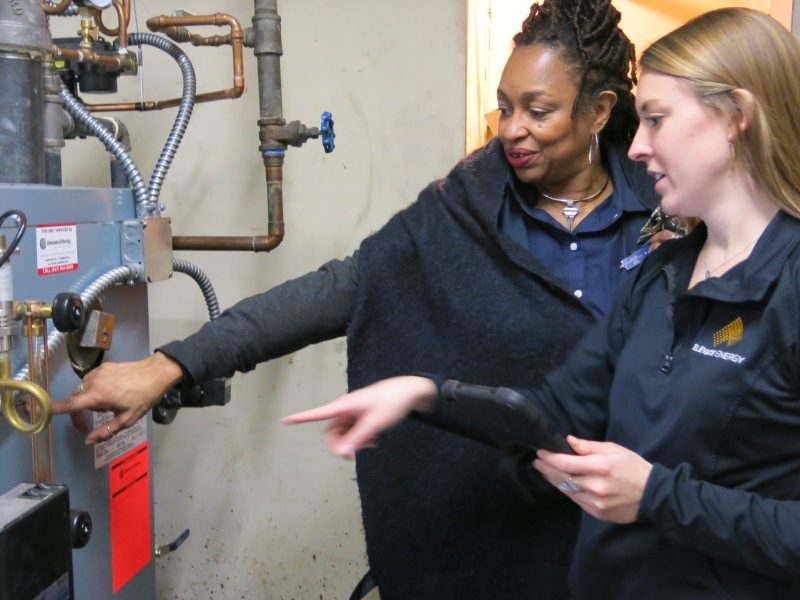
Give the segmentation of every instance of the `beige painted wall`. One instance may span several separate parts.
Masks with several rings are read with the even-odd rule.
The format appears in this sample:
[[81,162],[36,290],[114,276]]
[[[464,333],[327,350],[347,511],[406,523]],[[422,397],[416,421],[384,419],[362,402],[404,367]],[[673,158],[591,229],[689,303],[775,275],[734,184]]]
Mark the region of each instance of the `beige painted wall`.
[[[351,252],[361,240],[409,202],[426,182],[445,173],[464,151],[464,0],[384,2],[369,0],[294,0],[280,2],[284,51],[282,66],[285,117],[315,126],[323,109],[334,112],[337,150],[325,156],[318,140],[288,151],[285,172],[286,241],[270,255],[180,253],[181,257],[198,263],[211,278],[223,307]],[[183,411],[170,427],[156,426],[154,448],[156,543],[165,543],[189,527],[192,534],[179,551],[158,562],[159,598],[315,598],[345,598],[366,567],[353,465],[327,455],[320,426],[288,429],[276,423],[281,415],[331,399],[345,389],[345,343],[340,339],[305,350],[234,378],[232,402],[226,408]],[[249,89],[241,100],[197,106],[185,140],[164,185],[163,197],[176,234],[251,234],[265,231],[265,189],[255,124],[258,114],[254,59],[248,50],[246,72]],[[150,286],[151,341],[154,346],[195,330],[207,318],[202,296],[192,281],[178,273],[174,280]],[[131,130],[137,164],[149,176],[174,117],[174,110],[157,113],[122,115]],[[107,185],[106,158],[96,139],[69,143],[64,156],[65,185]],[[227,11],[249,26],[253,3],[243,0],[187,2],[136,0],[138,20],[188,6],[195,13]],[[174,97],[180,90],[179,70],[171,60],[147,48],[143,73],[148,99]],[[198,71],[198,91],[229,86],[229,49],[186,48]],[[118,98],[137,99],[138,83],[127,79]],[[62,36],[73,32],[76,20],[58,19],[53,25]]]

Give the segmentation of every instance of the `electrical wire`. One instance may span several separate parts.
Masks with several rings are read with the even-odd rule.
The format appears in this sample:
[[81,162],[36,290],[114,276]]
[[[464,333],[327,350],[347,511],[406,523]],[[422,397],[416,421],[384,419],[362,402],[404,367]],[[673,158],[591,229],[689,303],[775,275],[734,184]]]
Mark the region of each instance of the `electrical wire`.
[[14,216],[18,224],[17,230],[12,240],[4,252],[0,256],[0,266],[5,264],[16,249],[20,242],[27,228],[27,218],[25,214],[18,210],[12,209],[0,215],[0,227],[9,217]]

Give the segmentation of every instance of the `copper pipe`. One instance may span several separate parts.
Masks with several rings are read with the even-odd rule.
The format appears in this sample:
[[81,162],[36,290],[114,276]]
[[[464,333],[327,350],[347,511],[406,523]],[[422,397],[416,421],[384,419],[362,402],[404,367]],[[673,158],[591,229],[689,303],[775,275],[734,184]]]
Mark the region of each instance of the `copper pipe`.
[[282,242],[282,237],[266,236],[239,237],[235,236],[172,236],[173,250],[185,250],[206,251],[210,250],[223,251],[236,251],[269,252]]
[[[111,29],[104,24],[102,17],[102,10],[95,8],[90,8],[89,11],[93,17],[100,31],[106,35],[113,36],[122,36],[121,28],[124,32],[127,39],[127,28],[130,24],[131,12],[131,7],[130,0],[112,0],[118,15],[118,25],[116,29]],[[121,7],[116,6],[121,3]],[[120,26],[124,23],[124,27]]]
[[53,15],[61,13],[65,11],[68,7],[71,4],[72,0],[63,0],[58,4],[54,6],[50,5],[46,0],[40,0],[40,3],[45,13],[49,15]]
[[262,236],[241,237],[231,236],[174,236],[172,240],[173,250],[207,250],[269,252],[282,242],[284,235],[283,204],[282,189],[282,172],[283,158],[279,157],[265,158],[268,202],[268,235]]
[[231,15],[224,13],[216,13],[211,15],[161,16],[153,17],[147,20],[147,26],[151,31],[156,32],[171,27],[182,27],[211,25],[220,27],[228,25],[231,29],[231,36],[234,40],[238,39],[243,41],[244,37],[242,28],[237,19]]
[[217,13],[212,15],[182,16],[169,17],[164,15],[148,19],[147,25],[150,30],[156,32],[166,28],[211,25],[221,27],[227,26],[231,28],[229,36],[213,36],[206,38],[192,36],[191,42],[195,45],[221,45],[225,43],[230,43],[232,47],[233,71],[233,87],[227,90],[198,95],[197,102],[203,97],[210,99],[227,98],[238,98],[244,93],[243,45],[244,34],[241,26],[237,19],[231,15],[223,13]]
[[68,58],[83,63],[94,63],[111,65],[121,69],[131,70],[137,66],[134,60],[129,54],[113,56],[97,54],[92,48],[84,48],[77,50],[62,48],[53,45],[54,58]]
[[[213,36],[206,38],[199,38],[203,43],[191,41],[195,45],[222,45],[215,43],[223,40],[232,45],[233,67],[233,87],[227,89],[195,95],[195,103],[208,102],[217,100],[239,98],[244,92],[245,86],[243,60],[243,45],[244,35],[241,26],[236,18],[230,15],[221,13],[210,15],[168,17],[163,15],[149,19],[146,24],[154,32],[176,27],[211,25],[220,26],[230,26],[231,32],[229,36]],[[142,102],[96,104],[87,104],[86,109],[94,112],[123,111],[142,111],[159,110],[180,105],[181,97],[167,100]]]
[[118,38],[118,45],[119,49],[123,50],[127,48],[127,28],[125,8],[121,0],[113,0],[112,4],[115,8],[118,18],[118,29],[119,33]]
[[159,30],[174,41],[181,43],[190,43],[195,46],[219,46],[231,44],[231,34],[226,35],[204,36],[197,34],[192,34],[184,27],[169,27]]

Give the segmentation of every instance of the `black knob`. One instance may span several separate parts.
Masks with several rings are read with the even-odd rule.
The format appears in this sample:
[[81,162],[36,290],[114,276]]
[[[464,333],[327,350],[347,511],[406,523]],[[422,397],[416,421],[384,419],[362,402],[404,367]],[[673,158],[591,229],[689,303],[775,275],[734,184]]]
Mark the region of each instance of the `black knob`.
[[72,544],[72,548],[79,549],[87,545],[90,539],[92,531],[92,520],[90,514],[85,511],[73,508],[70,512],[70,521]]
[[67,332],[77,330],[83,325],[85,313],[84,305],[79,295],[75,293],[63,292],[56,295],[52,305],[52,317],[55,328],[62,332]]
[[157,404],[152,408],[152,418],[155,423],[163,425],[169,425],[174,421],[177,415],[177,411],[181,408],[181,395],[179,391],[173,389],[167,391],[161,398]]

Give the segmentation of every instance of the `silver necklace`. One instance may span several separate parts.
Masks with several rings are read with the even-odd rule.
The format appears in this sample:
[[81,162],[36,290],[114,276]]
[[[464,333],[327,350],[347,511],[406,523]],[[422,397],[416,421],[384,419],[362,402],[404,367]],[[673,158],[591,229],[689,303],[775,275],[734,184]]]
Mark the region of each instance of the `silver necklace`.
[[712,269],[705,268],[704,273],[704,279],[711,278],[713,273],[717,271],[732,261],[739,256],[748,249],[755,245],[758,239],[757,238],[730,256],[723,262],[719,264]]
[[597,191],[583,198],[575,199],[554,197],[539,191],[540,197],[566,205],[562,209],[562,213],[566,219],[568,231],[572,232],[574,228],[574,221],[581,209],[575,204],[593,200],[599,196],[606,188],[609,182],[610,178],[606,173],[606,178],[603,184]]

